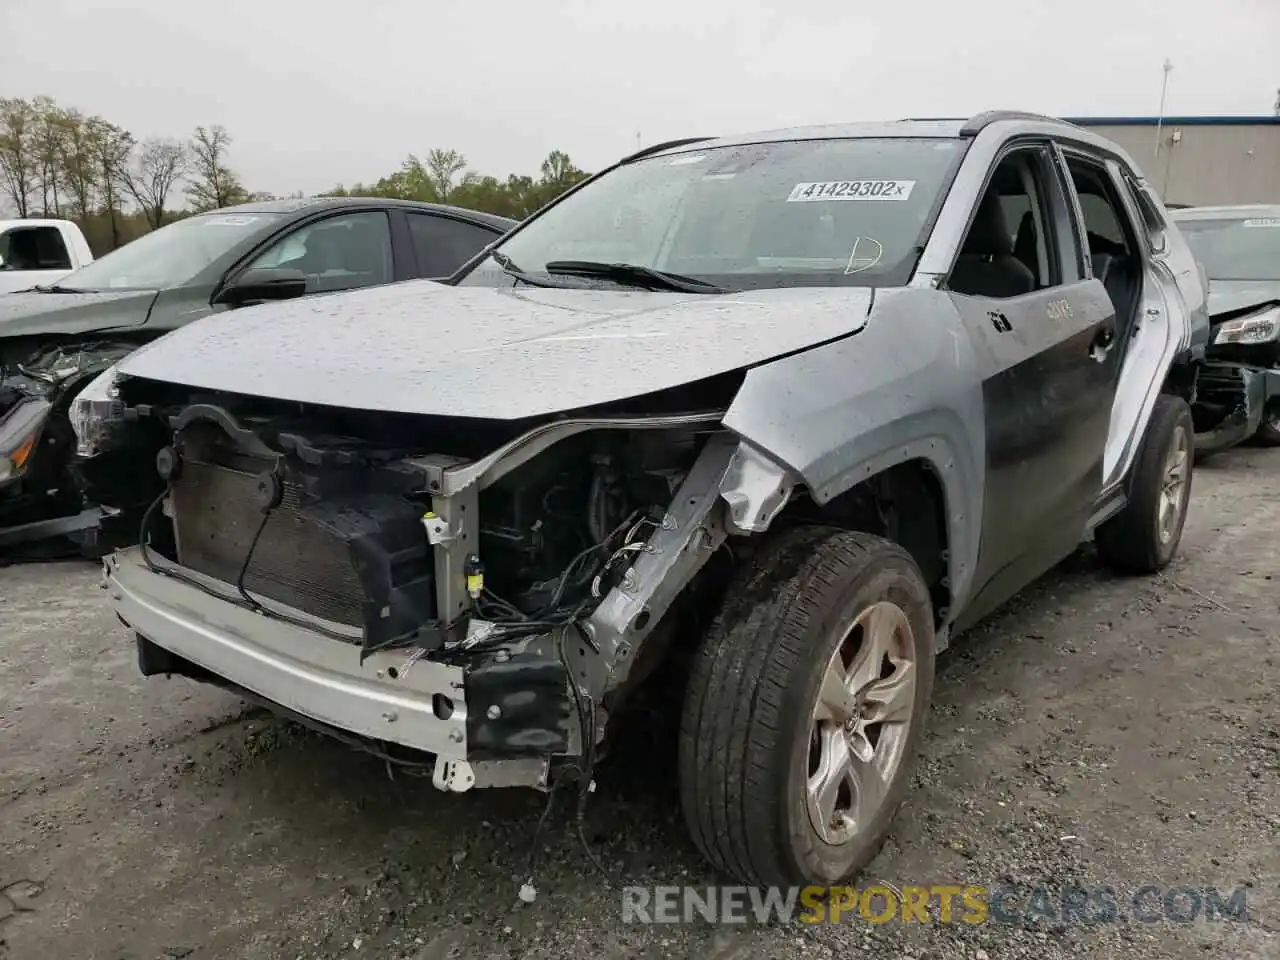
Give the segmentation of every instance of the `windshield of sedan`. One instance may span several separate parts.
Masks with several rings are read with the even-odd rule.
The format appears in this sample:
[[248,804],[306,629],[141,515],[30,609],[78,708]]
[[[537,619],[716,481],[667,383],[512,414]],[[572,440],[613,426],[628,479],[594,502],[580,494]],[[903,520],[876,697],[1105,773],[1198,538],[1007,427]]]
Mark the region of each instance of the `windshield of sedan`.
[[280,214],[261,213],[245,214],[213,213],[190,217],[165,226],[133,241],[60,280],[58,286],[76,290],[94,291],[120,289],[166,289],[188,283],[213,262],[248,237],[265,232],[279,221]]
[[1280,216],[1224,219],[1178,219],[1178,225],[1196,257],[1204,266],[1210,280],[1280,280]]
[[[599,283],[560,269],[557,260],[639,266],[733,290],[802,285],[903,285],[914,271],[929,220],[963,153],[965,142],[952,139],[864,138],[778,142],[686,150],[627,163],[586,185],[527,224],[497,248],[505,265],[535,280],[553,278],[557,286]],[[490,280],[503,278],[486,259],[484,273]],[[627,283],[615,270],[608,280]]]

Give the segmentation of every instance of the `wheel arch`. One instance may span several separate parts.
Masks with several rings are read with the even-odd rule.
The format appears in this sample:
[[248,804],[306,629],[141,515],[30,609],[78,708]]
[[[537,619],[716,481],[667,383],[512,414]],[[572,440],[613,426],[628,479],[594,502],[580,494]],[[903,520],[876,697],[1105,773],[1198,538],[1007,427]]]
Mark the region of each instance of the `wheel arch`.
[[878,291],[867,325],[854,336],[750,369],[724,418],[723,425],[788,470],[820,510],[876,485],[922,476],[941,506],[940,538],[944,541],[946,605],[950,621],[971,595],[982,526],[986,461],[986,421],[981,370],[971,339],[948,296],[921,288]]
[[781,528],[797,523],[816,523],[877,535],[898,544],[912,556],[929,587],[935,613],[935,626],[940,628],[948,622],[967,585],[971,567],[964,562],[965,537],[969,535],[966,519],[957,507],[958,496],[954,479],[949,482],[948,473],[954,473],[954,458],[945,444],[932,437],[904,445],[861,465],[849,482],[815,489],[803,481],[798,484],[791,498],[773,521]]

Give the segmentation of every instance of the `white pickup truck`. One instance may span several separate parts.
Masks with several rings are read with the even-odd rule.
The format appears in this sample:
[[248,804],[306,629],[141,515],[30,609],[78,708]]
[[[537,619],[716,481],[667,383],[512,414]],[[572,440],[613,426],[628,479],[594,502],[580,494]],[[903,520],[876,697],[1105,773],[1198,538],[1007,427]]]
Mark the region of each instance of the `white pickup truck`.
[[36,285],[49,285],[93,261],[94,257],[85,238],[77,225],[69,221],[57,219],[15,219],[0,221],[0,295],[30,288]]

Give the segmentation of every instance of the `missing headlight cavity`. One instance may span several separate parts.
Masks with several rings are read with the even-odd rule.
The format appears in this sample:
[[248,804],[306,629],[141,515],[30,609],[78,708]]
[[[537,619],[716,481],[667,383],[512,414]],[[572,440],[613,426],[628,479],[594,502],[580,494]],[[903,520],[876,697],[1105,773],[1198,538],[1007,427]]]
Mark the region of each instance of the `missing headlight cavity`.
[[[543,430],[488,424],[462,431],[455,422],[361,415],[134,382],[125,394],[136,423],[162,421],[173,427],[170,440],[151,456],[171,489],[165,513],[173,525],[169,560],[223,583],[242,583],[248,597],[299,611],[346,631],[367,650],[395,647],[479,649],[535,637],[588,618],[616,586],[636,587],[634,567],[677,503],[692,510],[699,498],[675,496],[718,428],[718,414],[614,418]],[[648,630],[656,611],[647,608],[630,614],[610,630]],[[164,536],[154,537],[155,548],[165,554]],[[458,471],[477,470],[460,483]]]

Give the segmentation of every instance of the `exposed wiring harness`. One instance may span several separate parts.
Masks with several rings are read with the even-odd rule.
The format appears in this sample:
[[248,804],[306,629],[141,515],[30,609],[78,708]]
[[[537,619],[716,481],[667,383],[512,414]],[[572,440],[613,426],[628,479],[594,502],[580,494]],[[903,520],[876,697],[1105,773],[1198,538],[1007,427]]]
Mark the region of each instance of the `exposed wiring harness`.
[[[487,630],[462,644],[464,649],[474,649],[540,634],[575,624],[599,596],[602,579],[621,557],[643,548],[643,544],[632,543],[633,538],[645,522],[654,523],[637,510],[596,543],[581,551],[571,559],[557,579],[549,600],[534,612],[525,613],[486,586],[473,605],[477,618],[491,625]],[[572,602],[565,603],[566,596],[580,592],[588,594]],[[622,545],[613,546],[622,537]]]

